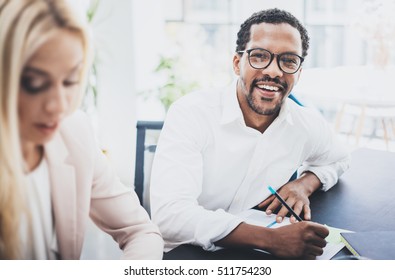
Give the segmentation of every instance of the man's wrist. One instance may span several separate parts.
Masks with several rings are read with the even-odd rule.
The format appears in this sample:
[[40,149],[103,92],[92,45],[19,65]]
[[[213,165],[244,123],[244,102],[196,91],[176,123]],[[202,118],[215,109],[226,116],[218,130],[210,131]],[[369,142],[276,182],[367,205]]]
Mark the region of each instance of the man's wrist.
[[309,196],[317,190],[322,186],[322,184],[319,178],[313,172],[309,171],[304,171],[306,172],[303,172],[299,179],[305,188],[307,195]]
[[231,233],[224,238],[214,243],[218,246],[225,247],[239,247],[256,248],[264,250],[270,249],[271,240],[273,237],[273,229],[263,227],[249,224],[243,222],[236,227]]

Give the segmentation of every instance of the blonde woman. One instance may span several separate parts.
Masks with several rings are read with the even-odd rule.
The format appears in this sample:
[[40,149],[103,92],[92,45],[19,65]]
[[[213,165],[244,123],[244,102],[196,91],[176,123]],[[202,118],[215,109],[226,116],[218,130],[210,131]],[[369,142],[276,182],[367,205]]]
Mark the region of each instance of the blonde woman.
[[151,223],[147,214],[140,205],[136,195],[121,184],[96,145],[89,123],[81,112],[76,111],[83,91],[84,74],[88,66],[89,41],[83,25],[63,0],[0,0],[0,259],[79,259],[89,216],[104,231],[110,234],[123,250],[123,258],[134,259],[161,259],[163,250],[163,241],[157,227]]

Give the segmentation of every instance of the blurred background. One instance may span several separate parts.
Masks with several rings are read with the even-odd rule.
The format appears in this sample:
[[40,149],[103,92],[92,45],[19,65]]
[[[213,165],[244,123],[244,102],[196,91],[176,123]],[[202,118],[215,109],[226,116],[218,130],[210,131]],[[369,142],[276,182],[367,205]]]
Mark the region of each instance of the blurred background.
[[[235,78],[232,68],[232,59],[235,48],[236,35],[242,22],[253,13],[262,9],[277,7],[291,12],[306,26],[311,39],[309,53],[305,60],[300,80],[292,92],[304,105],[318,109],[332,125],[334,130],[350,148],[366,147],[395,152],[395,90],[392,85],[395,79],[395,0],[143,0],[70,0],[89,22],[95,46],[95,62],[90,75],[89,84],[83,108],[91,117],[96,130],[98,141],[124,183],[133,187],[136,141],[136,121],[141,120],[162,121],[170,104],[183,95],[200,88],[225,86]],[[103,256],[86,254],[85,258],[108,258],[108,253],[103,249]]]

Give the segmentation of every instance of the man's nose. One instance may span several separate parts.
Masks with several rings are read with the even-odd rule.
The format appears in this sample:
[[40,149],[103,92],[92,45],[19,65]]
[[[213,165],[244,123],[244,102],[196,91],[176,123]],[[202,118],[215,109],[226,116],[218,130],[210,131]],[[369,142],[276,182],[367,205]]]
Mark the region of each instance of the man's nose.
[[266,67],[267,68],[262,69],[262,73],[270,76],[271,78],[282,77],[283,73],[283,72],[278,65],[278,63],[276,57],[274,57],[270,64]]

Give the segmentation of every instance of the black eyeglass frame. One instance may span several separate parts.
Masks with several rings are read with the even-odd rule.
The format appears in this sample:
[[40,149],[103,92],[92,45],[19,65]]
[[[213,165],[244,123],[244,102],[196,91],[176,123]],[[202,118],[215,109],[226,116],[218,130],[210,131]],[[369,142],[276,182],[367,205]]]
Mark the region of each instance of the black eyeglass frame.
[[[281,71],[287,74],[295,74],[300,68],[304,60],[304,57],[302,57],[294,53],[287,52],[279,54],[275,54],[263,48],[254,48],[250,49],[242,51],[238,51],[237,53],[242,55],[243,53],[247,53],[248,57],[248,61],[250,65],[252,68],[260,70],[261,69],[265,69],[270,66],[270,65],[276,55],[276,59],[277,65]],[[268,64],[264,67],[259,68],[253,66],[250,60],[250,53],[255,50],[260,50],[268,52],[270,55],[270,59]],[[299,57],[300,61],[300,63],[297,69],[293,72],[288,72],[284,71],[280,65],[280,57],[284,55],[291,55],[289,54]]]

